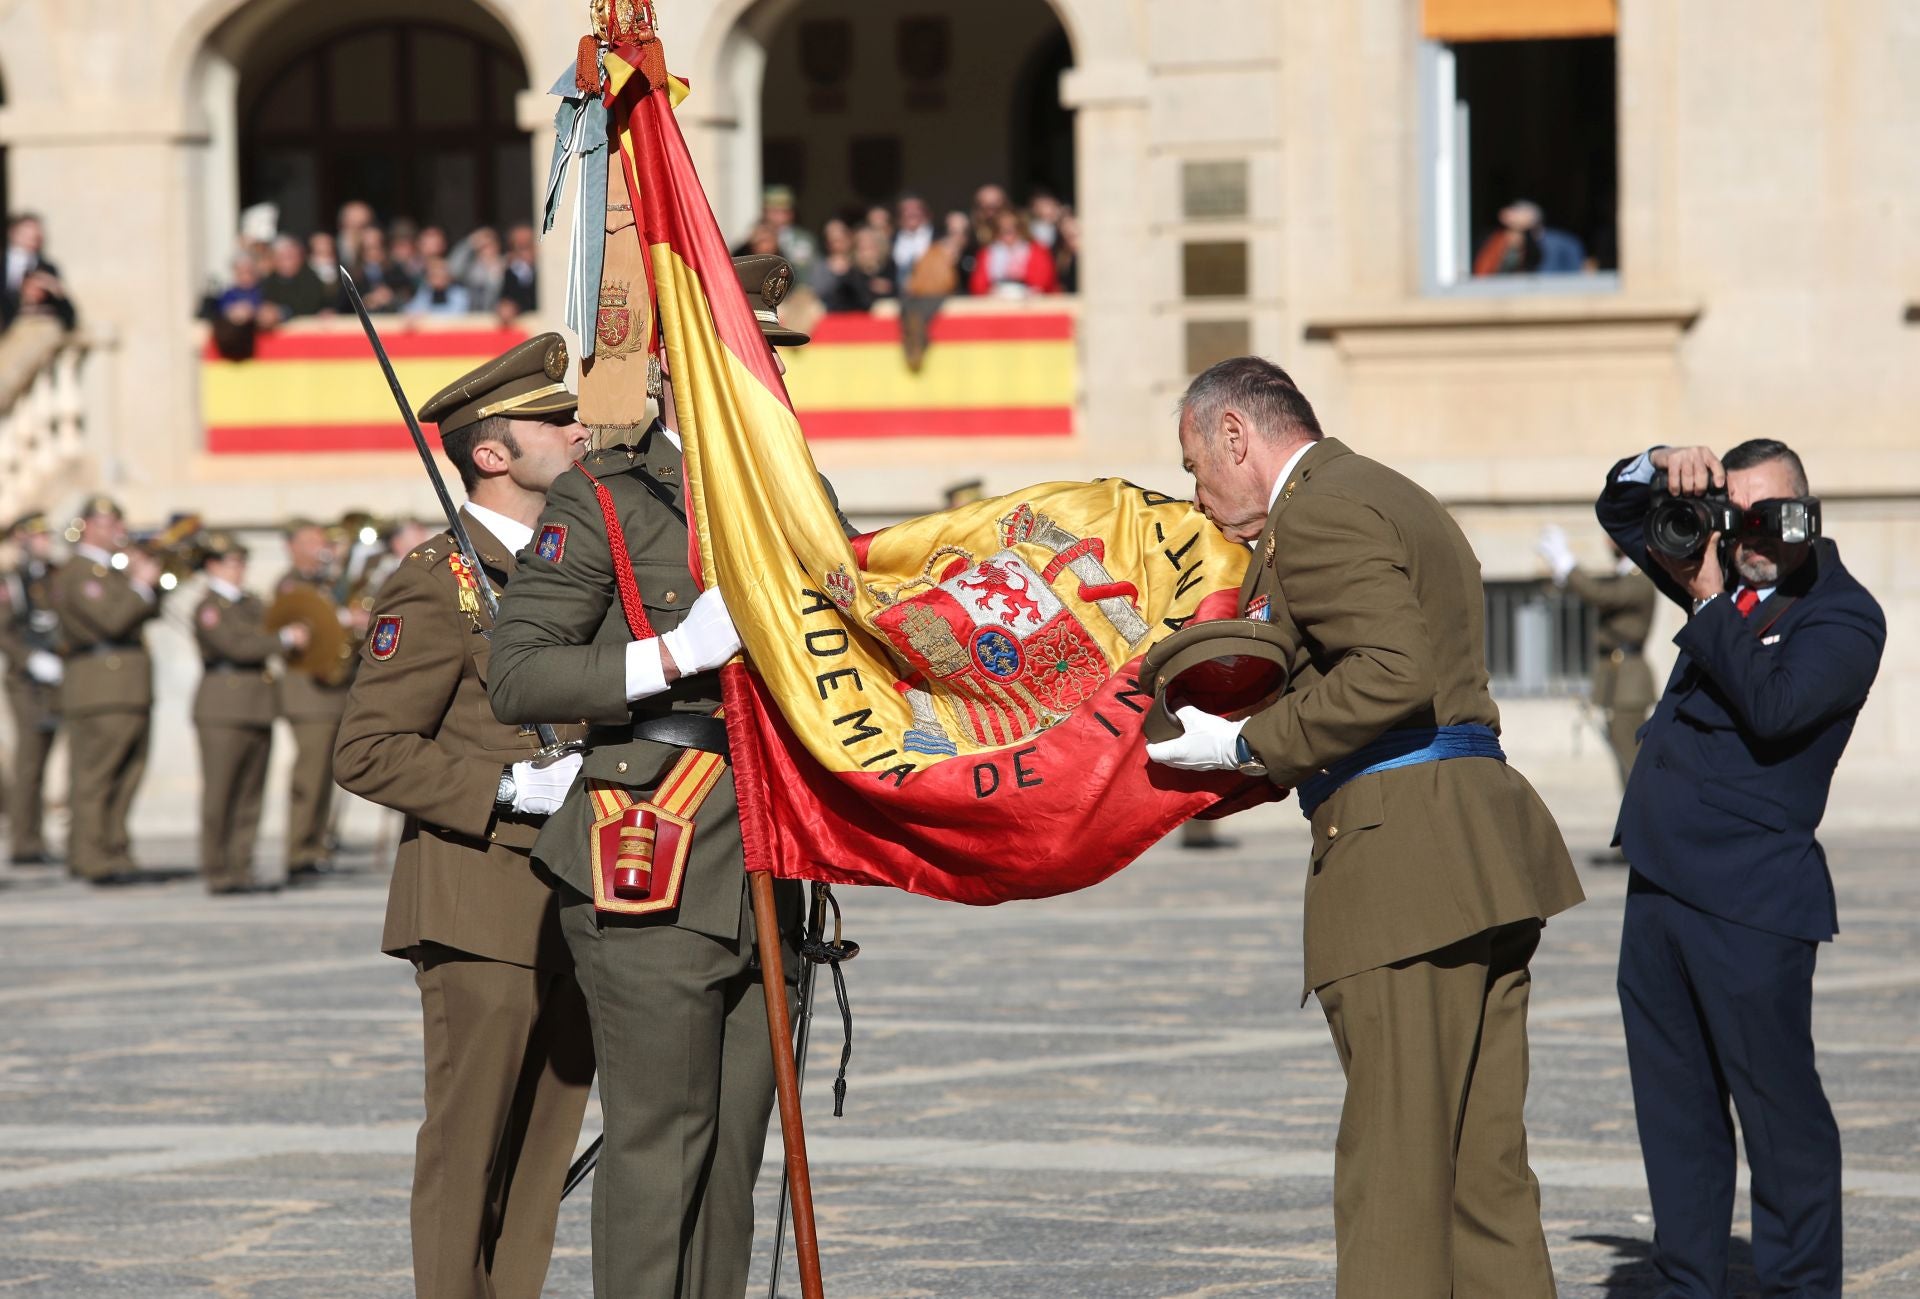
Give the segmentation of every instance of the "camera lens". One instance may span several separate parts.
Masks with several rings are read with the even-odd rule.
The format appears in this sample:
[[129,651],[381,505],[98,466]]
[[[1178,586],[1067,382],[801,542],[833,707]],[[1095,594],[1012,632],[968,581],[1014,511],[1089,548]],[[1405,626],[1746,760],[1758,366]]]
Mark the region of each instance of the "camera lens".
[[1702,502],[1693,499],[1671,497],[1659,501],[1648,514],[1645,526],[1646,541],[1650,550],[1674,559],[1689,558],[1702,552],[1713,529],[1709,511]]

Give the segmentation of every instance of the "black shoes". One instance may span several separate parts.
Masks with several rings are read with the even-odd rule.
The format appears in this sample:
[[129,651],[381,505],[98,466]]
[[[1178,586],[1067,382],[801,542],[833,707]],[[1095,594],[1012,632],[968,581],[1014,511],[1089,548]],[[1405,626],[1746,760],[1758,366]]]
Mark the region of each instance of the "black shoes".
[[240,896],[270,894],[276,894],[281,891],[282,885],[275,883],[250,882],[245,884],[227,885],[210,888],[209,893],[213,896]]

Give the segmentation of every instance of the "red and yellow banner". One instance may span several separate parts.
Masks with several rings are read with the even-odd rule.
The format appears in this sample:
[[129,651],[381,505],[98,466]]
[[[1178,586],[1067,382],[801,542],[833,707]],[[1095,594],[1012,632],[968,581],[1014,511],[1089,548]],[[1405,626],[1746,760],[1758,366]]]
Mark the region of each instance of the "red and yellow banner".
[[751,665],[725,668],[727,718],[749,868],[798,877],[890,885],[963,902],[988,903],[1081,889],[1112,873],[1179,822],[1229,797],[1260,797],[1266,790],[1230,773],[1186,774],[1146,762],[1141,724],[1149,700],[1134,674],[1147,647],[1194,618],[1231,614],[1249,552],[1227,541],[1189,505],[1120,481],[1048,484],[848,540],[819,478],[778,366],[743,296],[663,88],[649,87],[622,50],[608,59],[615,129],[648,258],[684,449],[696,572],[725,590]]

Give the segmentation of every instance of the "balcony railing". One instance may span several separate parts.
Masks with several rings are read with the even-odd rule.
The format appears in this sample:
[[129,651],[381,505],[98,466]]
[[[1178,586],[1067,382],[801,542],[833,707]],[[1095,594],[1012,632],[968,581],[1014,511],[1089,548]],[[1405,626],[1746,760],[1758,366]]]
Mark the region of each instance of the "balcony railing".
[[8,521],[29,508],[45,504],[55,488],[63,495],[84,484],[75,477],[86,462],[87,438],[82,372],[93,343],[84,331],[65,331],[56,321],[29,317],[18,320],[0,338],[0,522]]

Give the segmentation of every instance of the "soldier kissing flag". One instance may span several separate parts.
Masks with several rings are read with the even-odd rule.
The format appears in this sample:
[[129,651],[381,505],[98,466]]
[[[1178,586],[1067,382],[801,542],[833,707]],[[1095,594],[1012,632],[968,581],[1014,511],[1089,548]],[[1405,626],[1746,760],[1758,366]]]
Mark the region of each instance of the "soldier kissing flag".
[[774,358],[742,293],[672,110],[684,86],[668,77],[652,30],[605,54],[610,133],[624,168],[659,332],[648,346],[664,347],[684,449],[695,571],[723,590],[752,665],[725,669],[728,729],[749,869],[833,882],[885,884],[951,900],[984,904],[1072,891],[1109,876],[1182,821],[1206,810],[1271,797],[1271,786],[1231,773],[1188,774],[1145,761],[1142,721],[1151,698],[1135,674],[1149,646],[1194,619],[1233,615],[1249,552],[1225,539],[1191,505],[1122,481],[1055,483],[906,522],[849,542],[817,474]]

